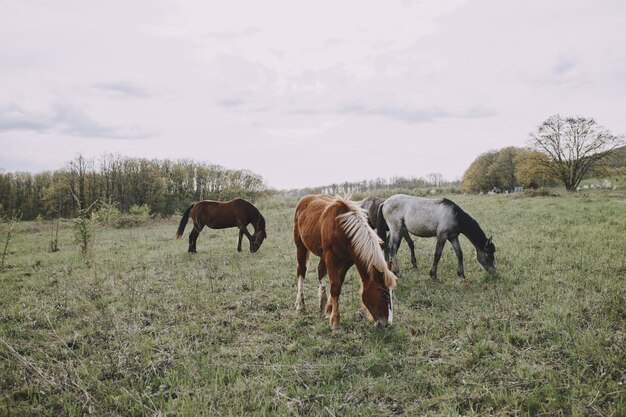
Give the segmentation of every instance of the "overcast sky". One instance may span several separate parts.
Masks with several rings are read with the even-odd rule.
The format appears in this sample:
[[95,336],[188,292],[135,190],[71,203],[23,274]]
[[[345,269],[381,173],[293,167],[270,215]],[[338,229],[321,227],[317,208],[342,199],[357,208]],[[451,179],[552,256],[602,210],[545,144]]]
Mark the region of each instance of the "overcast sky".
[[248,169],[262,176],[268,186],[280,189],[322,185],[338,182],[440,173],[447,179],[459,179],[478,154],[508,146],[523,146],[539,124],[553,114],[590,116],[615,134],[626,134],[626,1],[622,0],[507,0],[303,1],[112,0],[101,2],[74,0],[0,0],[0,170],[36,172],[59,169],[79,154],[96,159],[106,153],[153,159],[192,159],[235,169]]

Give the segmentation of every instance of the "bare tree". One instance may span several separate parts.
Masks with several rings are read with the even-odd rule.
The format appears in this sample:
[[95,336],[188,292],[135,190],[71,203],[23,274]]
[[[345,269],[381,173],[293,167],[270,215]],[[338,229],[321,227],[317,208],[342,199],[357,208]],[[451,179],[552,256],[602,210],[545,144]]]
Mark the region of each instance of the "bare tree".
[[624,144],[624,137],[614,135],[609,131],[596,123],[595,119],[576,116],[564,118],[559,115],[554,115],[549,118],[538,127],[537,132],[531,134],[530,145],[548,156],[544,163],[546,168],[562,181],[568,191],[576,190],[584,176],[592,170],[598,163],[604,159],[616,148]]

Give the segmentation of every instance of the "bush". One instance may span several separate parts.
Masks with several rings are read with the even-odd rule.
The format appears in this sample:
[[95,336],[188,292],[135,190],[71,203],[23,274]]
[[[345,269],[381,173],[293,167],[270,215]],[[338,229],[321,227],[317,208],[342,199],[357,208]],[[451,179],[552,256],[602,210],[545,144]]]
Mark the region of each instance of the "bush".
[[151,219],[150,210],[149,206],[146,204],[142,204],[144,205],[132,205],[129,210],[130,215],[135,218],[139,220],[149,220]]
[[150,213],[150,207],[146,204],[141,205],[132,205],[129,210],[129,214],[123,214],[119,216],[115,223],[115,227],[119,228],[123,228],[139,226],[147,223],[152,220],[152,216]]
[[537,189],[525,189],[523,195],[527,197],[555,197],[559,195],[555,193],[549,189],[544,188],[541,188]]
[[112,203],[103,203],[97,211],[92,214],[92,220],[93,220],[103,225],[111,225],[116,224],[119,220],[121,216],[121,211],[117,208],[118,202],[114,202]]

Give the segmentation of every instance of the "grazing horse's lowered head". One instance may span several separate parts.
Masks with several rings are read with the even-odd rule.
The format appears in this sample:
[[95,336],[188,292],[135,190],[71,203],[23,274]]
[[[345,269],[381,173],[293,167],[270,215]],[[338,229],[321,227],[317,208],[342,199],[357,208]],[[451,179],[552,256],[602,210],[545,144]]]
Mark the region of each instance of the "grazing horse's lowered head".
[[484,269],[491,273],[496,273],[496,265],[495,256],[496,248],[492,241],[492,237],[489,237],[482,248],[476,247],[477,258],[478,262],[482,265]]
[[253,253],[257,251],[267,236],[265,228],[265,220],[259,212],[259,217],[258,221],[254,225],[254,232],[250,240],[250,251]]

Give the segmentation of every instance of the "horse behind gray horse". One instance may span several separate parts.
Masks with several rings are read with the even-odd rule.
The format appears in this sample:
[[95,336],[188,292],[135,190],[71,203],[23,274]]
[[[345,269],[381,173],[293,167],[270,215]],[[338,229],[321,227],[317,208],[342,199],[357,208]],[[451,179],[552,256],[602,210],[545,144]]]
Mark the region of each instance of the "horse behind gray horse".
[[[378,211],[380,206],[385,200],[384,198],[372,196],[369,196],[357,203],[366,213],[370,227],[376,231],[378,227]],[[409,247],[411,255],[411,261],[414,268],[417,268],[416,257],[414,249],[414,243],[406,229],[404,229],[401,237],[405,239]],[[379,234],[379,236],[386,243],[387,239]],[[387,251],[387,244],[385,244],[385,251]],[[400,247],[401,239],[397,246]]]
[[378,235],[384,240],[385,230],[389,229],[389,249],[393,273],[400,273],[396,257],[401,237],[408,232],[419,237],[436,237],[437,241],[433,264],[429,273],[432,279],[437,279],[437,267],[446,241],[450,241],[458,259],[457,273],[460,278],[465,278],[463,266],[463,255],[458,238],[459,234],[464,234],[476,248],[478,261],[488,272],[496,272],[495,253],[496,249],[491,237],[487,238],[477,221],[464,211],[455,203],[447,199],[428,199],[399,194],[389,198],[379,207],[378,216]]

